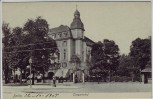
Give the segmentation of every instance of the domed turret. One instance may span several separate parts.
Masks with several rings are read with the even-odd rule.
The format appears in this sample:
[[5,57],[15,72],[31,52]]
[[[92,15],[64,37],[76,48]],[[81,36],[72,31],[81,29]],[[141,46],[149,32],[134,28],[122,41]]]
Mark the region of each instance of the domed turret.
[[80,17],[80,13],[77,9],[74,13],[74,17],[78,17],[76,16]]
[[73,29],[82,29],[84,32],[84,26],[80,18],[80,13],[77,9],[74,13],[74,18],[72,23],[71,24],[70,28]]

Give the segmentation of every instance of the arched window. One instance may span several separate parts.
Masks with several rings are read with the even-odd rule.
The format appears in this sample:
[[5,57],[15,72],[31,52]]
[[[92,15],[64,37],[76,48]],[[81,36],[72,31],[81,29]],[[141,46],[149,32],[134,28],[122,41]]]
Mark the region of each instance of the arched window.
[[63,66],[64,68],[67,67],[67,63],[63,63]]
[[60,60],[60,53],[58,53],[58,60]]
[[52,37],[54,40],[56,38],[56,34],[53,34]]

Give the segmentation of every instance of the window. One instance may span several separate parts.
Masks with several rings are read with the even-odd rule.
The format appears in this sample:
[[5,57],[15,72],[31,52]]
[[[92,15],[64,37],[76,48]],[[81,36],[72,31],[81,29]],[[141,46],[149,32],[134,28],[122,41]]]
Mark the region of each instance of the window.
[[67,46],[67,41],[63,41],[63,46]]
[[66,33],[64,33],[65,37],[67,37],[69,35]]
[[59,37],[60,38],[62,38],[62,34],[60,32]]
[[52,37],[54,40],[56,38],[56,34],[53,34]]
[[61,63],[59,63],[58,68],[62,67],[61,66]]
[[82,59],[84,59],[84,51],[82,51]]
[[66,50],[64,48],[64,61],[66,58]]
[[66,59],[66,53],[64,53],[64,59]]
[[63,63],[63,66],[64,68],[67,67],[67,63]]
[[58,61],[60,58],[60,53],[58,53]]

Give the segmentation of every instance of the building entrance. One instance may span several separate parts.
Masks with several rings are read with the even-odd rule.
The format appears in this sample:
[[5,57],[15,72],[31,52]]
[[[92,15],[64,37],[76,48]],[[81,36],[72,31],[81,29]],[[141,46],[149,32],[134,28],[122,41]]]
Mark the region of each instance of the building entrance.
[[48,78],[51,79],[53,79],[54,73],[55,72],[49,72],[48,74]]

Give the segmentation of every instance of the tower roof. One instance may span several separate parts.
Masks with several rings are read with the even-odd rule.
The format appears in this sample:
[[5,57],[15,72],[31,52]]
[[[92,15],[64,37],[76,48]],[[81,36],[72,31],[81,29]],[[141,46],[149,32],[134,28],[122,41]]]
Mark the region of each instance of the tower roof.
[[80,15],[80,13],[76,8],[76,12],[75,10],[74,15]]
[[70,28],[73,29],[80,29],[84,30],[84,26],[80,18],[80,13],[77,9],[74,13],[74,18],[72,23],[71,24]]

